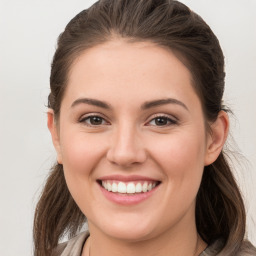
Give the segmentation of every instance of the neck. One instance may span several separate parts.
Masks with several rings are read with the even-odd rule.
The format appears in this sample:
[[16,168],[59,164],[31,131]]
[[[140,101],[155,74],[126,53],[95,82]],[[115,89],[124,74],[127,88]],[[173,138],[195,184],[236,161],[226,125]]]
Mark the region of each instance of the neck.
[[82,255],[85,256],[102,256],[100,255],[109,256],[131,256],[129,255],[138,256],[144,255],[151,256],[164,256],[169,255],[182,256],[186,255],[191,256],[197,256],[205,249],[206,245],[197,233],[195,224],[190,224],[192,225],[187,225],[182,228],[178,225],[170,230],[168,230],[160,235],[139,241],[130,241],[122,240],[109,236],[98,230],[94,227],[90,228],[90,236],[87,242]]

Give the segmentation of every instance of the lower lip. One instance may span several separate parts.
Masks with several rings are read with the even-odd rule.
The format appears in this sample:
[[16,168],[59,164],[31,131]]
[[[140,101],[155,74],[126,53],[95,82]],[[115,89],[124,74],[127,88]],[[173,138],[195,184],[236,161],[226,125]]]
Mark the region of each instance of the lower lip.
[[159,185],[154,188],[150,191],[142,193],[128,194],[122,194],[110,192],[105,189],[100,185],[99,185],[102,192],[105,197],[109,200],[115,203],[122,205],[131,205],[138,204],[144,201],[149,198],[155,193],[159,186]]

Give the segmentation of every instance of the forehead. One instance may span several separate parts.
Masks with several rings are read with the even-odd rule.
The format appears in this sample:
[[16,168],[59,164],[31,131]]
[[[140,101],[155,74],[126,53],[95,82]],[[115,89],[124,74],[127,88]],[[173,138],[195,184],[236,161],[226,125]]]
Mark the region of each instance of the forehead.
[[123,104],[127,100],[134,101],[151,100],[152,97],[156,98],[170,97],[177,96],[175,97],[191,96],[191,94],[195,94],[192,85],[192,79],[190,71],[183,64],[171,51],[150,42],[140,42],[132,43],[121,40],[114,40],[86,50],[76,59],[71,68],[69,75],[68,83],[65,95],[69,98],[88,97],[95,97],[106,100],[111,100],[117,96]]
[[89,79],[90,71],[97,71],[102,74],[108,74],[108,78],[112,73],[118,73],[118,77],[121,78],[121,75],[127,79],[129,76],[142,75],[147,71],[154,70],[152,76],[162,75],[167,71],[170,73],[182,73],[188,77],[191,75],[189,71],[177,57],[173,53],[170,49],[155,44],[150,42],[130,42],[120,39],[116,39],[85,50],[75,61],[71,67],[69,78],[71,80],[79,76],[87,76]]

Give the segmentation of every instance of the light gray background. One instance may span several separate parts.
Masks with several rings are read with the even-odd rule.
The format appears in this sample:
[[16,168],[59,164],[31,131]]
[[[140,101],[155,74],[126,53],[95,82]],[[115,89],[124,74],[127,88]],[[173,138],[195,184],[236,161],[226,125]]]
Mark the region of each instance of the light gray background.
[[[23,256],[32,255],[32,225],[34,208],[39,194],[49,169],[56,157],[46,125],[46,110],[47,96],[49,92],[49,82],[50,64],[54,51],[57,37],[69,20],[77,13],[91,5],[95,1],[83,0],[72,1],[62,0],[0,0],[0,193],[0,254],[6,256],[18,255]],[[232,134],[246,160],[241,157],[236,157],[239,161],[234,163],[237,171],[235,174],[239,181],[246,201],[248,216],[248,234],[253,243],[256,245],[256,117],[256,0],[182,0],[204,18],[212,28],[220,40],[226,57],[226,70],[227,74],[225,100],[235,113],[236,118],[232,118]]]

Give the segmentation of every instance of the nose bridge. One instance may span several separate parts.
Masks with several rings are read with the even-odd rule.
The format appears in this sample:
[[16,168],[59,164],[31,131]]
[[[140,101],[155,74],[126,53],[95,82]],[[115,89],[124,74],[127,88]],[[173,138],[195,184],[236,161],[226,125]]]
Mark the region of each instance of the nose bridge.
[[110,161],[115,163],[119,165],[128,166],[135,163],[142,163],[146,158],[146,153],[142,143],[140,134],[135,124],[127,120],[123,120],[125,121],[119,123],[113,131],[110,148],[109,147],[108,157]]

